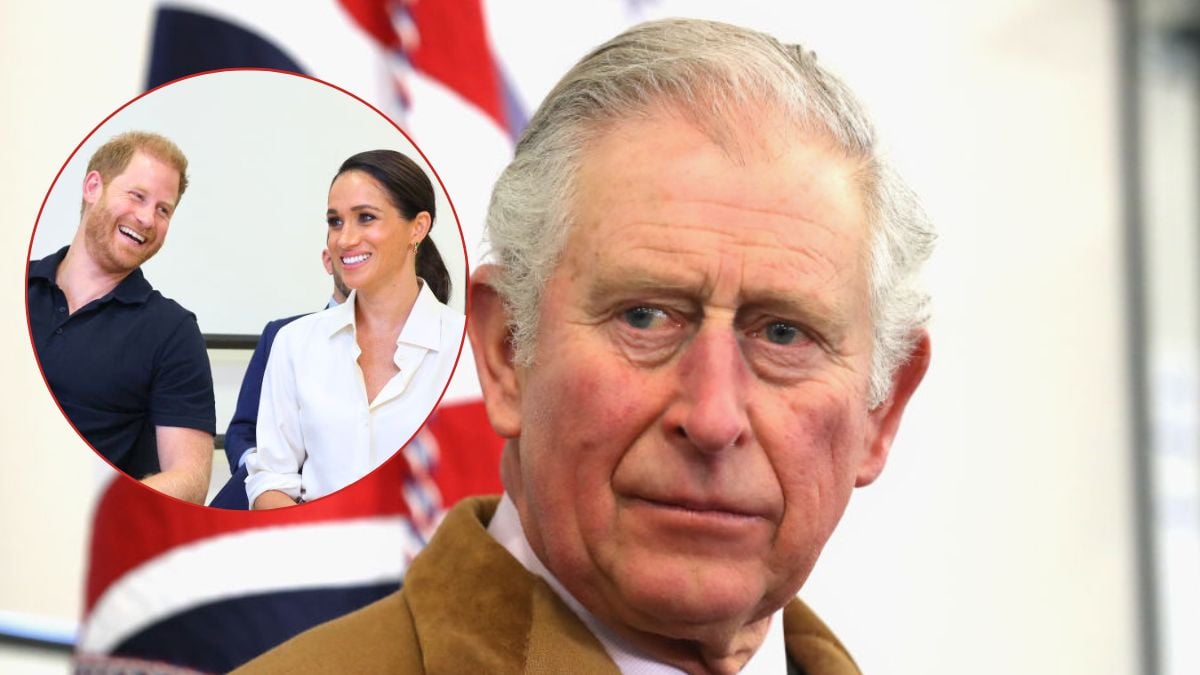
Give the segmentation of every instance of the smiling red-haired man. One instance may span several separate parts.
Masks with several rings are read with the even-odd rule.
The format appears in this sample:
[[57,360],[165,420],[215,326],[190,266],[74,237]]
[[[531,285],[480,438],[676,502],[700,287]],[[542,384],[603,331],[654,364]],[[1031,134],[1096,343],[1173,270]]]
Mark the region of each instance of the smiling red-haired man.
[[127,132],[110,139],[91,156],[83,182],[80,224],[70,245],[47,257],[30,263],[27,286],[28,309],[32,338],[46,381],[69,420],[88,443],[120,470],[162,492],[197,504],[204,501],[212,464],[215,409],[211,369],[195,316],[151,287],[139,268],[164,245],[172,217],[187,186],[187,159],[171,140],[149,132]]

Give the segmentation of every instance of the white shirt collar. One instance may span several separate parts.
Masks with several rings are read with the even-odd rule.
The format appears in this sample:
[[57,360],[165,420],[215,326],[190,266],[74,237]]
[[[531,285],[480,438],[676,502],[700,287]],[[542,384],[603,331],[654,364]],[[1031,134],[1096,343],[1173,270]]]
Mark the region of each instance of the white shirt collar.
[[[656,661],[642,653],[599,621],[570,594],[544,565],[533,551],[524,533],[516,506],[505,492],[488,527],[489,534],[529,571],[542,578],[585,624],[601,643],[620,671],[626,675],[680,675],[683,671]],[[772,617],[763,643],[741,671],[741,675],[774,675],[787,672],[786,651],[782,621],[782,611],[777,611]]]
[[[418,294],[397,340],[397,345],[408,344],[430,350],[437,351],[442,344],[441,333],[443,329],[441,318],[442,305],[433,294],[427,283],[418,278],[419,288]],[[328,327],[330,336],[348,328],[356,330],[355,309],[358,291],[352,290],[344,303],[328,308],[325,312],[329,317]]]

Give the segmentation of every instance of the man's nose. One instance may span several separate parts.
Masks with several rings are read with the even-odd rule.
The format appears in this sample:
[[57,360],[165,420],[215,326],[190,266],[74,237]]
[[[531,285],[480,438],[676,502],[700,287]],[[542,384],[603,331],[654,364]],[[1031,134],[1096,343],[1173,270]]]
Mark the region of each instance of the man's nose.
[[743,358],[736,335],[729,327],[706,327],[696,334],[677,364],[679,389],[668,420],[672,434],[685,439],[699,451],[714,453],[748,443],[752,434],[747,413],[747,394],[750,383],[750,372]]
[[153,224],[158,206],[149,200],[147,200],[137,207],[134,212],[135,217],[140,227],[144,229],[148,229]]

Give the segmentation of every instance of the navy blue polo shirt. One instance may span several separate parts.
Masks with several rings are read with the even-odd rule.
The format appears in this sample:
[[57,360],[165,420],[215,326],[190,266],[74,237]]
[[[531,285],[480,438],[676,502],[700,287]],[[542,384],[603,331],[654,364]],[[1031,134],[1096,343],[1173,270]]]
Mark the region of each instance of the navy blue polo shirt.
[[159,471],[155,431],[156,426],[187,427],[215,434],[215,406],[211,369],[204,341],[194,314],[152,288],[137,268],[110,292],[69,314],[64,293],[55,282],[56,272],[69,247],[65,247],[54,254],[30,264],[27,285],[28,312],[33,344],[49,387],[73,425],[94,448],[124,472],[138,479]]

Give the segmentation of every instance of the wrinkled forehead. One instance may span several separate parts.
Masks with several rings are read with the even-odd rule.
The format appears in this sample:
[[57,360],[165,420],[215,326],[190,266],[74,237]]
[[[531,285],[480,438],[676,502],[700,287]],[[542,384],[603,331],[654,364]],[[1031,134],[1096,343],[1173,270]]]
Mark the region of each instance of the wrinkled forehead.
[[608,125],[603,135],[592,137],[580,161],[573,191],[572,227],[561,260],[578,269],[624,277],[648,267],[696,288],[707,288],[734,272],[747,293],[758,287],[783,297],[789,288],[836,294],[846,286],[865,290],[868,226],[857,160],[845,157],[826,137],[806,132],[780,117],[755,116],[756,125],[725,129],[726,134],[713,137],[710,129],[670,110]]
[[[635,182],[634,174],[644,138],[633,139],[639,129],[651,128],[670,133],[685,129],[691,132],[693,146],[709,146],[718,150],[730,169],[731,184],[736,186],[738,175],[751,173],[754,165],[775,164],[778,170],[768,175],[768,181],[741,187],[752,192],[766,209],[771,204],[799,200],[821,199],[827,194],[851,194],[853,203],[862,212],[854,214],[855,219],[869,226],[876,219],[874,212],[875,170],[872,158],[855,154],[838,142],[823,124],[808,116],[799,115],[788,102],[718,98],[705,104],[661,98],[617,116],[598,118],[584,125],[583,142],[576,158],[571,197],[564,206],[568,213],[567,222],[576,225],[574,216],[583,193],[579,182],[600,153],[614,153],[614,139],[623,139],[629,167],[602,179],[630,185]],[[785,162],[789,155],[816,159],[801,166]],[[662,172],[672,171],[672,167],[660,166]]]
[[634,198],[650,208],[681,201],[701,206],[709,204],[715,221],[726,206],[743,211],[739,223],[750,237],[770,236],[778,230],[759,226],[773,222],[777,216],[790,216],[810,223],[813,236],[839,236],[863,239],[872,220],[869,160],[847,154],[829,135],[797,121],[782,109],[747,104],[719,115],[695,115],[690,108],[664,104],[646,109],[643,113],[593,124],[579,155],[568,206],[572,228],[605,224],[588,221],[586,208],[612,209]]

